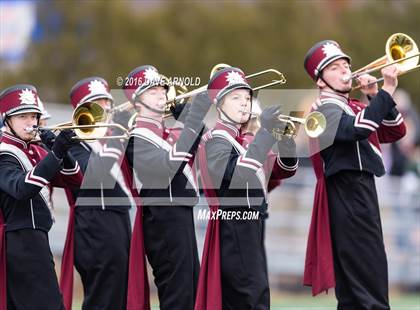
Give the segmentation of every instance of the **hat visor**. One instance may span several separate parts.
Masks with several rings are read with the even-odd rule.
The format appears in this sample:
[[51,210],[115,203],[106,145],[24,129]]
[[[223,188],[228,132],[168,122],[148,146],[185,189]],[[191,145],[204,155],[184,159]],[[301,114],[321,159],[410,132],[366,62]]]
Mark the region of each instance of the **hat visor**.
[[101,99],[107,99],[111,101],[112,102],[114,101],[113,96],[112,98],[111,94],[98,94],[84,98],[79,102],[77,106],[78,106],[87,102],[90,102],[95,101]]
[[22,108],[22,109],[15,111],[9,114],[6,115],[9,116],[13,116],[28,113],[33,113],[42,114],[41,110],[38,108]]
[[332,57],[323,63],[322,62],[317,70],[319,72],[315,78],[319,77],[319,74],[324,69],[333,62],[339,59],[340,59],[344,58],[348,60],[349,63],[351,63],[351,57],[345,54],[339,54],[341,55],[337,55],[333,57]]
[[136,89],[132,96],[132,100],[135,102],[140,95],[151,88],[160,86],[165,88],[167,93],[169,90],[169,85],[166,83],[148,83],[148,84],[142,87],[142,86]]
[[216,97],[217,103],[219,103],[222,98],[229,93],[237,89],[247,89],[251,91],[251,96],[253,92],[253,91],[249,84],[236,84],[234,85],[229,87],[229,86],[222,90]]

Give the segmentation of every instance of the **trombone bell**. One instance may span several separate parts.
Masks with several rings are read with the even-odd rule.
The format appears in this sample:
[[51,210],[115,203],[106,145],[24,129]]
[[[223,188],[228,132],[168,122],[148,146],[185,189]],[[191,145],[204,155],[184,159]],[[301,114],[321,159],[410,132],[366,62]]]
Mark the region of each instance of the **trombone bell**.
[[[81,141],[88,141],[106,139],[128,139],[128,130],[119,124],[107,124],[107,113],[101,105],[93,101],[91,102],[86,102],[75,109],[72,116],[72,122],[64,123],[52,126],[42,127],[38,128],[38,130],[51,130],[53,131],[69,129],[73,129],[78,137],[74,140]],[[110,128],[116,128],[122,131],[123,135],[110,136],[106,136],[107,130]]]
[[400,71],[399,75],[412,71],[417,65],[419,61],[419,50],[414,40],[406,34],[400,33],[395,33],[388,38],[385,47],[385,54],[384,56],[353,72],[351,76],[344,80],[354,79],[364,74],[369,74],[373,72],[378,71],[387,66],[396,65]]
[[[388,62],[398,60],[409,57],[413,55],[418,54],[419,50],[416,44],[412,38],[405,34],[401,33],[397,33],[390,36],[387,41],[385,49]],[[402,62],[397,63],[399,70],[403,72],[409,70],[417,65],[419,61],[419,57],[416,57],[405,60],[400,61]]]
[[[98,123],[105,123],[107,119],[107,114],[103,107],[95,102],[87,102],[76,108],[74,112],[73,111],[72,123],[75,127],[79,126],[90,125],[94,125]],[[82,139],[88,139],[93,136],[97,136],[101,137],[106,135],[107,127],[82,127],[80,128],[75,128],[75,132],[78,137]]]

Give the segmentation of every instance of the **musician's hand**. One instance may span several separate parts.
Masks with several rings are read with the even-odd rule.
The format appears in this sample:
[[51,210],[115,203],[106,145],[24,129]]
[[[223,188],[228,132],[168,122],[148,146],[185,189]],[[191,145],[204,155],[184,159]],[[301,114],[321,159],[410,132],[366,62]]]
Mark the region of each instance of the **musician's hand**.
[[398,85],[398,77],[399,71],[396,65],[390,65],[392,66],[385,67],[381,70],[384,80],[384,84],[381,88],[386,91],[392,96],[396,89]]
[[112,122],[116,124],[118,124],[126,128],[128,127],[128,122],[131,116],[131,113],[127,111],[123,111],[119,112],[115,112],[112,117]]
[[73,144],[77,143],[78,142],[72,138],[76,136],[76,135],[74,131],[69,129],[68,129],[61,131],[61,132],[55,139],[55,141],[52,147],[52,151],[55,155],[57,158],[62,159],[66,154],[68,150]]
[[201,117],[204,118],[210,108],[212,104],[207,92],[203,92],[198,94],[193,98],[191,105],[193,106],[189,109],[190,112],[194,112],[195,113],[200,114]]
[[43,144],[50,149],[52,149],[53,144],[56,137],[54,133],[52,131],[48,130],[40,130],[39,136]]
[[187,114],[188,114],[190,106],[190,104],[176,102],[175,104],[170,107],[170,110],[175,120],[182,122],[184,122]]
[[207,93],[208,92],[203,92],[196,95],[193,100],[190,107],[184,123],[184,127],[187,127],[197,132],[198,132],[202,129],[204,125],[203,121],[206,115],[212,104]]
[[373,76],[368,74],[364,74],[359,77],[356,80],[358,84],[361,88],[361,90],[364,95],[373,97],[377,95],[378,89],[378,84],[376,83],[372,83],[376,81],[376,78]]
[[281,113],[281,106],[277,105],[275,106],[271,106],[267,108],[264,109],[261,114],[260,117],[261,126],[271,133],[274,128],[279,128],[285,124],[279,120],[278,117]]

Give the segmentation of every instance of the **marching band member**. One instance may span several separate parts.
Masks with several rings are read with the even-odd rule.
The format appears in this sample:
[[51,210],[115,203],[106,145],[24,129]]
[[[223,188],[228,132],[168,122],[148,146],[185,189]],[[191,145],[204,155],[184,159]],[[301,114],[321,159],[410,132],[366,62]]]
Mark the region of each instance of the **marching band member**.
[[[168,85],[164,83],[156,68],[146,65],[135,68],[128,76],[128,80],[141,81],[136,85],[128,85],[125,90],[128,98],[131,98],[139,115],[136,120],[136,125],[131,134],[128,146],[126,151],[130,165],[141,183],[140,198],[142,202],[142,209],[137,209],[137,216],[143,216],[142,220],[145,252],[154,274],[154,280],[158,290],[160,309],[193,309],[199,270],[199,263],[195,233],[192,207],[198,202],[198,192],[195,178],[190,165],[198,143],[199,134],[204,125],[202,121],[211,104],[206,97],[197,96],[191,106],[186,117],[183,129],[167,129],[163,123],[163,114],[166,106]],[[141,291],[130,291],[129,283],[129,305],[134,309],[142,309],[136,300]],[[130,268],[138,262],[135,255],[130,258]],[[130,272],[130,277],[137,276]]]
[[82,177],[77,163],[68,167],[67,151],[74,143],[72,131],[67,130],[60,133],[53,143],[49,152],[30,142],[34,138],[33,127],[39,125],[39,120],[42,112],[39,105],[37,90],[32,85],[15,85],[4,90],[0,95],[0,110],[5,123],[6,130],[3,134],[0,146],[0,215],[5,235],[0,236],[0,262],[2,263],[0,275],[0,308],[5,309],[7,284],[7,309],[64,309],[54,268],[53,258],[48,241],[48,233],[53,223],[53,218],[49,208],[49,185],[63,187],[71,186],[75,187],[80,186]]
[[362,75],[359,79],[363,92],[371,98],[369,106],[349,97],[352,86],[350,64],[351,58],[343,52],[335,41],[327,40],[315,44],[308,52],[305,58],[304,66],[308,74],[315,82],[320,91],[319,97],[313,105],[313,109],[323,113],[327,122],[327,128],[318,140],[311,141],[312,150],[319,151],[311,158],[317,178],[313,215],[309,236],[305,270],[304,283],[311,286],[314,295],[335,286],[335,290],[338,301],[338,309],[389,309],[388,293],[387,261],[383,240],[380,216],[374,176],[383,176],[385,172],[379,143],[395,142],[405,135],[405,125],[392,97],[398,83],[397,79],[398,71],[395,66],[389,66],[382,69],[385,85],[379,91],[377,84],[367,86],[376,79],[369,75]]
[[[280,107],[271,107],[264,110],[260,115],[261,127],[252,139],[246,139],[244,131],[250,118],[252,89],[246,80],[244,73],[238,68],[229,67],[215,73],[208,85],[208,92],[218,111],[218,118],[215,128],[205,135],[199,151],[199,160],[201,176],[204,189],[211,210],[215,213],[219,209],[240,215],[231,219],[211,219],[208,226],[202,261],[196,305],[196,310],[209,309],[270,309],[270,298],[264,240],[264,223],[267,216],[267,180],[271,171],[264,171],[263,167],[269,156],[269,152],[276,141],[271,133],[274,128],[280,128],[284,125],[278,118]],[[285,138],[277,143],[279,151],[274,164],[279,171],[275,178],[287,178],[294,175],[298,165],[295,153],[295,142],[291,139]],[[257,219],[246,220],[242,216],[249,211],[253,211],[259,215]]]
[[[84,291],[84,298],[82,309],[125,309],[126,305],[128,261],[131,233],[129,210],[132,204],[131,192],[122,169],[124,145],[117,138],[102,144],[98,141],[88,142],[83,141],[73,146],[68,152],[79,162],[85,176],[80,188],[67,193],[71,208],[70,212],[69,225],[63,258],[62,273],[60,284],[64,297],[64,302],[67,310],[71,309],[71,303],[73,280],[73,262],[81,277]],[[90,77],[79,81],[72,87],[70,95],[71,103],[74,109],[88,102],[95,102],[107,111],[111,108],[113,99],[109,91],[108,83],[100,77]]]

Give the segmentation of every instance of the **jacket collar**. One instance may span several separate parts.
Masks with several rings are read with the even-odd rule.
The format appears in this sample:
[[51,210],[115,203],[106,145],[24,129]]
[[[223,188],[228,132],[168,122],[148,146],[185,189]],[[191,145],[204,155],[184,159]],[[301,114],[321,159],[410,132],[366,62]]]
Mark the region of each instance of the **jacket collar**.
[[7,132],[3,132],[2,134],[1,141],[3,143],[5,143],[13,145],[19,148],[19,149],[26,150],[28,149],[30,145],[26,142],[15,136]]
[[165,129],[163,122],[160,122],[156,120],[149,118],[140,116],[136,118],[136,128],[146,128],[152,131],[158,135],[161,136]]
[[319,98],[322,100],[326,99],[331,98],[338,100],[344,103],[344,104],[348,104],[349,103],[349,99],[341,94],[334,92],[333,92],[322,90],[320,93],[320,94]]
[[241,133],[239,129],[234,126],[233,124],[225,122],[221,120],[217,120],[216,124],[214,129],[219,130],[224,130],[230,134],[233,138],[237,138]]

